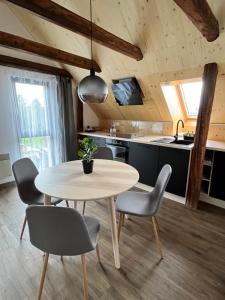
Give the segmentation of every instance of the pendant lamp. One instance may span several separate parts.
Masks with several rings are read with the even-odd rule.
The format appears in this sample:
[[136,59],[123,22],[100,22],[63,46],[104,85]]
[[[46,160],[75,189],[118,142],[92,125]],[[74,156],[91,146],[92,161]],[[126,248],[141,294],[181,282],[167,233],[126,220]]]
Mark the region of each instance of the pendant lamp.
[[[83,103],[103,103],[106,99],[108,95],[108,89],[107,85],[103,79],[96,75],[93,66],[92,66],[89,77],[87,76],[81,80],[78,86],[78,95],[80,99]],[[92,11],[92,0],[90,0],[90,9],[91,29],[91,59],[93,63],[93,53],[92,48],[93,32]]]

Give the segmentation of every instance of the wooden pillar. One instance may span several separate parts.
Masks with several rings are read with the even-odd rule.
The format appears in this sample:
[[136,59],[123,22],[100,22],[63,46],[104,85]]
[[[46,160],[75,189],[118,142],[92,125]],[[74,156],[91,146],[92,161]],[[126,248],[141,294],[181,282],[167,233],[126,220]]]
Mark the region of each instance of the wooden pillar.
[[212,108],[217,76],[218,72],[218,68],[216,63],[205,64],[203,76],[203,85],[199,110],[196,127],[196,131],[194,145],[192,152],[190,167],[188,187],[187,193],[186,206],[190,208],[197,208],[200,195],[202,174],[203,170],[203,161],[204,161],[206,145],[209,127]]

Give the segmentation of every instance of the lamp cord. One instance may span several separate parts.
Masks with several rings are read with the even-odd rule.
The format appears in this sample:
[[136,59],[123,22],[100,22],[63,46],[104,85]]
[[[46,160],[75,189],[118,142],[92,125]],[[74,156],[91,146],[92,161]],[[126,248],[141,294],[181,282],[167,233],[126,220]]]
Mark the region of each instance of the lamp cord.
[[91,28],[91,56],[92,70],[93,68],[93,28],[92,13],[92,0],[90,0],[90,14]]

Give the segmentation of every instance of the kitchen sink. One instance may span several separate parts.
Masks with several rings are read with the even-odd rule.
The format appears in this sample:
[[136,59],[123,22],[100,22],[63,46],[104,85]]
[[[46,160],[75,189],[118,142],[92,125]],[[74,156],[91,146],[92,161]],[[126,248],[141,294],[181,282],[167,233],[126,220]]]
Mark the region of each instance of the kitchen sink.
[[188,145],[193,144],[193,141],[187,140],[175,140],[169,143],[174,144]]
[[168,144],[172,144],[185,145],[189,145],[193,144],[193,141],[187,140],[177,140],[170,138],[163,138],[161,139],[160,139],[152,141],[153,142]]

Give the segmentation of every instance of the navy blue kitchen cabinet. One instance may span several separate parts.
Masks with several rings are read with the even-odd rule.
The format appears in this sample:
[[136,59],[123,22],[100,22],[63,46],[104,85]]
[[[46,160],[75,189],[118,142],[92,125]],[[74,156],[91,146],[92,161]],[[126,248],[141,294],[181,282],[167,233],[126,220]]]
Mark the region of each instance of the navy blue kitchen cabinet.
[[130,144],[129,151],[129,155],[128,162],[129,164],[137,169],[139,173],[140,179],[139,177],[139,182],[147,185],[154,186],[157,178],[158,169],[158,165],[159,147],[157,146],[131,142]]
[[188,150],[178,149],[167,147],[160,147],[159,152],[158,171],[160,171],[162,167],[166,164],[170,164],[172,168],[172,174],[166,190],[166,191],[180,196],[185,197],[186,193],[186,189],[188,176],[189,164],[189,160],[191,151]]
[[213,168],[212,172],[211,185],[209,194],[210,196],[218,199],[225,200],[225,178],[224,174],[225,166],[225,153],[220,151],[215,151],[214,158]]

